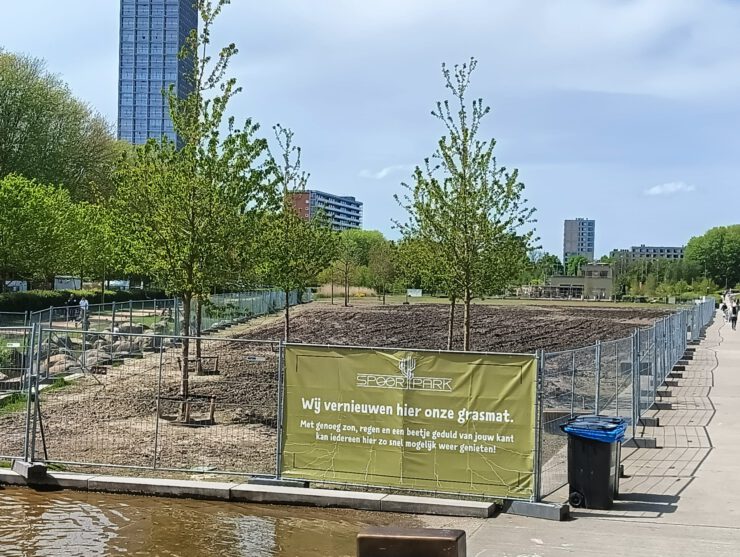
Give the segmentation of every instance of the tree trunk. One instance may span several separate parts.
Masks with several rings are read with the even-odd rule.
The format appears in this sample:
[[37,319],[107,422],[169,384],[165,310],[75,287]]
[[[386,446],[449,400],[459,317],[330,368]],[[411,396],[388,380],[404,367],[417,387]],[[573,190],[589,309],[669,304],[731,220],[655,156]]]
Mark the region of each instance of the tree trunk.
[[456,304],[456,298],[454,295],[450,297],[450,309],[448,321],[448,331],[447,350],[452,350],[453,346],[454,323]]
[[463,351],[470,351],[470,316],[471,298],[471,294],[469,290],[466,290],[464,297],[464,318],[463,345]]
[[383,286],[382,291],[382,300],[383,305],[386,305],[386,291],[385,286]]
[[344,278],[344,307],[349,307],[349,265],[346,265],[345,269]]
[[189,348],[190,322],[192,295],[191,293],[187,293],[182,296],[183,308],[183,317],[181,334],[182,336],[181,361],[181,378],[180,395],[182,399],[181,408],[181,421],[186,422],[189,417],[189,405],[188,401],[189,391]]
[[285,307],[284,330],[284,341],[289,343],[290,335],[290,291],[286,289],[285,294],[286,294]]
[[195,353],[196,361],[196,373],[200,374],[202,373],[201,350],[202,321],[202,312],[203,308],[202,299],[199,295],[197,299],[196,314],[196,328],[195,335],[196,339],[195,341],[196,355]]

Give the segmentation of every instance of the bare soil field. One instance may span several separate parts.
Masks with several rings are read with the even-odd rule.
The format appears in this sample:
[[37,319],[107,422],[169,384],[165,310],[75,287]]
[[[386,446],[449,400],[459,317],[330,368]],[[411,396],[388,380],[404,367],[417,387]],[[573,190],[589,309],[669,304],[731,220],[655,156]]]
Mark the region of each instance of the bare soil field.
[[[629,336],[635,328],[647,326],[671,311],[658,308],[592,308],[561,306],[509,306],[473,305],[471,309],[471,350],[478,351],[520,353],[532,353],[538,349],[557,351],[587,346],[598,340],[611,340]],[[307,343],[423,349],[446,349],[449,305],[434,304],[420,305],[348,307],[332,306],[306,306],[292,321],[291,334],[292,340]],[[282,335],[282,321],[250,329],[242,337],[255,339],[279,339]],[[454,348],[462,347],[462,308],[458,307],[456,313]]]
[[[41,414],[49,460],[57,461],[196,470],[202,473],[211,470],[272,474],[275,464],[277,397],[277,354],[274,343],[249,343],[247,339],[278,340],[282,335],[282,320],[266,319],[257,324],[241,326],[226,332],[236,338],[203,341],[203,354],[219,374],[190,376],[190,394],[200,398],[193,406],[193,414],[198,420],[207,417],[213,400],[214,423],[185,427],[172,420],[179,407],[179,348],[172,347],[110,365],[76,378],[67,386],[41,395]],[[628,336],[636,327],[646,326],[667,312],[663,309],[512,306],[475,305],[472,309],[472,349],[480,351],[530,353],[538,349],[557,351]],[[308,343],[427,349],[443,349],[446,345],[448,305],[377,306],[357,308],[311,304],[296,309],[292,323],[293,339]],[[0,455],[20,457],[25,426],[25,405],[16,412],[0,412]],[[37,428],[37,456],[43,455],[41,428]],[[463,321],[461,307],[456,325],[459,332]],[[461,334],[455,338],[456,348],[461,347]]]

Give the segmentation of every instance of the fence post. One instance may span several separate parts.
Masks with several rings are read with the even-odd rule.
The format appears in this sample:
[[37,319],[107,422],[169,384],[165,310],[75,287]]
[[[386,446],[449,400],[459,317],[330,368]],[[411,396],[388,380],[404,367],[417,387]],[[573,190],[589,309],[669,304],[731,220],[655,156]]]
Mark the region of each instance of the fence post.
[[87,331],[83,326],[82,335],[82,351],[81,358],[83,374],[87,372],[86,358],[87,346]]
[[173,301],[173,305],[174,327],[174,334],[176,337],[179,336],[180,332],[179,308],[178,298],[174,296]]
[[[36,418],[41,409],[37,407],[39,403],[38,388],[38,384],[40,373],[41,349],[43,345],[43,335],[40,326],[37,328],[39,335],[36,358],[35,373],[32,366],[29,376],[26,433],[26,440],[27,448],[25,457],[27,462],[35,462],[35,440]],[[51,330],[47,331],[50,337]]]
[[50,330],[53,326],[53,313],[54,309],[53,306],[50,306],[49,309],[49,321],[48,323]]
[[615,386],[615,417],[619,417],[619,406],[620,384],[620,370],[619,349],[620,339],[614,343],[615,349],[614,365],[615,367],[614,372]]
[[636,429],[639,418],[640,410],[639,408],[641,395],[641,380],[640,369],[641,365],[640,358],[640,332],[638,328],[632,335],[631,351],[632,359],[632,385],[633,389],[632,404],[632,438],[636,438]]
[[158,375],[158,379],[156,397],[155,433],[154,438],[154,447],[153,454],[152,469],[156,471],[157,465],[158,441],[159,434],[160,418],[161,405],[160,406],[163,363],[164,341],[164,337],[160,337],[159,358]]
[[537,368],[536,387],[536,396],[535,435],[534,474],[534,481],[533,498],[536,503],[542,500],[542,442],[544,423],[543,424],[544,386],[544,351],[540,349],[536,353]]
[[571,392],[571,397],[570,414],[571,419],[574,413],[575,393],[575,385],[576,363],[576,352],[575,349],[572,353],[572,361]]
[[283,415],[284,393],[284,355],[285,345],[281,339],[278,346],[278,367],[277,374],[278,378],[277,419],[276,467],[275,478],[281,479],[282,459],[283,437]]
[[[115,327],[116,323],[116,301],[112,302],[112,318],[111,333]],[[113,341],[112,337],[110,341]],[[101,308],[101,310],[103,309],[105,308]]]
[[595,347],[595,407],[595,414],[599,415],[600,411],[600,390],[601,368],[601,341],[597,339]]
[[132,309],[132,300],[129,300],[129,332],[131,332],[131,328],[133,324]]
[[25,462],[30,462],[30,445],[29,447],[30,437],[31,411],[32,405],[32,389],[34,362],[36,359],[37,366],[41,347],[41,336],[37,326],[34,322],[31,327],[31,338],[27,349],[28,359],[26,363],[26,375],[25,380],[22,384],[25,390],[27,399],[26,404],[26,413],[23,457]]

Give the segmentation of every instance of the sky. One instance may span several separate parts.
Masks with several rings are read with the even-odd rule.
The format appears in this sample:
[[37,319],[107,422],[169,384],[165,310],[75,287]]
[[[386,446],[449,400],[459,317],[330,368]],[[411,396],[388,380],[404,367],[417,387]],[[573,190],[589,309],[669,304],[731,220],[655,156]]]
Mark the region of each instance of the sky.
[[[582,217],[596,219],[596,256],[636,244],[679,246],[712,227],[737,223],[740,210],[736,180],[740,172],[740,39],[740,0],[312,0],[232,0],[213,30],[213,46],[235,42],[240,50],[229,69],[244,90],[229,107],[236,120],[254,119],[268,138],[276,122],[291,128],[303,151],[303,167],[310,172],[309,188],[354,196],[364,202],[364,227],[397,237],[392,221],[405,218],[393,197],[411,177],[413,167],[432,154],[444,129],[430,114],[437,100],[445,98],[440,64],[454,65],[475,57],[479,62],[470,87],[471,97],[482,97],[492,109],[481,130],[483,138],[495,138],[498,164],[518,169],[530,206],[536,207],[536,229],[543,249],[562,256],[563,219]],[[0,47],[46,59],[49,69],[63,78],[75,94],[115,123],[117,112],[119,0],[2,0]]]

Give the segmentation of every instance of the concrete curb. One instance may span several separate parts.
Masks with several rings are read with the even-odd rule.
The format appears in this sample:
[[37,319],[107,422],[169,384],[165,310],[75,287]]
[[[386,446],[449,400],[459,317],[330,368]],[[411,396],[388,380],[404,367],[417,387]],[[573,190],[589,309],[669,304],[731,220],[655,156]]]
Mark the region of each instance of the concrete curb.
[[556,521],[564,521],[570,519],[570,505],[564,504],[532,503],[524,501],[510,500],[505,502],[502,510],[504,513]]
[[[86,491],[241,502],[358,509],[363,510],[462,517],[490,518],[496,512],[496,503],[383,494],[269,485],[259,485],[252,483],[234,483],[187,480],[125,477],[101,475],[49,472],[45,481],[33,487],[81,490]],[[27,486],[26,478],[10,470],[0,470],[0,485]],[[514,514],[546,518],[550,516],[543,510],[528,512],[521,506],[524,502],[513,501]],[[548,508],[553,505],[541,505]]]

